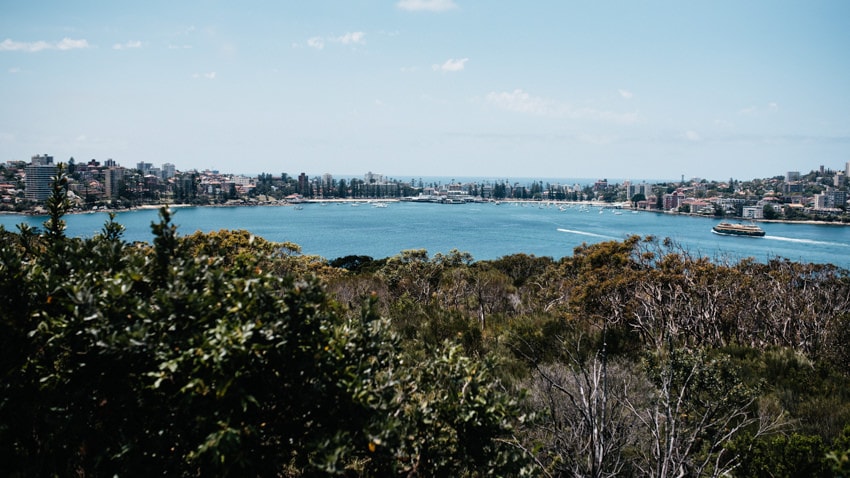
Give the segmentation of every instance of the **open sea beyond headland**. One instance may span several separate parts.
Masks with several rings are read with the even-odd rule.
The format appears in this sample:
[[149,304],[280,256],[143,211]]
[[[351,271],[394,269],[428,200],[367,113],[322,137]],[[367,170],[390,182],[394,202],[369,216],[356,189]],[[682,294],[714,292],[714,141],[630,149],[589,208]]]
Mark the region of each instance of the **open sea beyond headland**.
[[[762,262],[779,257],[801,262],[828,263],[850,270],[850,226],[794,223],[759,223],[766,233],[764,238],[729,237],[712,234],[711,229],[718,219],[599,208],[568,204],[562,208],[544,203],[479,203],[456,205],[392,202],[385,207],[376,207],[371,203],[305,203],[299,208],[288,206],[206,207],[176,207],[173,219],[181,235],[225,229],[243,229],[271,241],[288,241],[300,245],[303,253],[331,259],[348,255],[365,255],[377,258],[393,256],[407,249],[425,249],[431,254],[458,250],[471,253],[476,260],[494,259],[517,252],[557,258],[572,255],[573,249],[581,244],[623,239],[630,235],[669,237],[694,255],[733,261],[748,257]],[[126,227],[126,241],[152,241],[151,223],[159,220],[157,209],[118,212],[116,220]],[[107,218],[105,213],[66,215],[68,236],[89,237],[99,232]],[[23,223],[42,228],[45,216],[0,215],[0,222],[7,230],[16,231],[16,224]]]

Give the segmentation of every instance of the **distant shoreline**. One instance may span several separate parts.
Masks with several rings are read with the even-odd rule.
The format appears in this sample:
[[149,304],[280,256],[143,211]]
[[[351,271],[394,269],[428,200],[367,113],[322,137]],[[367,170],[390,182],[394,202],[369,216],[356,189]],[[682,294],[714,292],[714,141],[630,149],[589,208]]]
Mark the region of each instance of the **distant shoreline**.
[[[684,216],[718,220],[739,221],[750,221],[762,223],[799,224],[833,226],[850,226],[850,222],[822,221],[807,219],[802,220],[774,219],[755,219],[731,217],[720,217],[689,213],[639,209],[623,206],[624,203],[610,203],[595,201],[544,201],[540,200],[507,198],[498,200],[486,200],[478,204],[487,204],[504,203],[508,204],[519,203],[526,203],[560,205],[577,205],[611,209],[616,208],[637,212],[669,215],[674,216],[679,215]],[[89,210],[85,211],[73,211],[67,214],[72,215],[115,212],[113,213],[129,212],[140,210],[157,210],[163,207],[174,208],[186,208],[197,207],[202,208],[257,207],[293,207],[305,204],[361,203],[365,204],[409,202],[396,198],[335,198],[329,199],[319,198],[317,199],[308,199],[298,202],[273,202],[249,204],[205,204],[201,205],[182,203],[178,204],[142,205],[130,208]],[[0,211],[0,215],[12,216],[47,217],[47,212],[26,212]]]

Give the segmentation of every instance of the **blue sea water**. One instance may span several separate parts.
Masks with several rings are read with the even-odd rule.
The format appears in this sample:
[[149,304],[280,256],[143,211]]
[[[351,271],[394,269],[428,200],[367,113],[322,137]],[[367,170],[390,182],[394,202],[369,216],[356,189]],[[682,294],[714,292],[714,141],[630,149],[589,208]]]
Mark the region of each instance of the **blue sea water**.
[[[580,244],[623,239],[631,235],[669,237],[693,254],[720,260],[738,260],[749,256],[761,262],[779,257],[801,262],[828,263],[850,269],[850,226],[777,223],[760,224],[767,234],[764,239],[720,236],[710,232],[717,219],[594,208],[581,208],[577,205],[561,210],[556,205],[503,203],[499,205],[488,203],[453,205],[393,202],[383,209],[364,202],[355,207],[348,203],[309,203],[299,209],[289,206],[218,207],[176,208],[172,219],[181,235],[225,229],[243,229],[272,241],[289,241],[298,244],[304,254],[317,255],[330,259],[348,255],[366,255],[378,258],[393,256],[407,249],[426,249],[431,255],[455,249],[471,253],[476,260],[493,259],[516,252],[558,258],[571,255]],[[125,239],[129,241],[152,241],[151,223],[159,220],[157,210],[136,210],[118,213],[117,221],[126,227]],[[68,235],[88,237],[97,233],[107,219],[106,213],[66,215]],[[16,230],[16,224],[24,222],[34,227],[42,227],[45,217],[1,215],[0,222],[7,230]]]

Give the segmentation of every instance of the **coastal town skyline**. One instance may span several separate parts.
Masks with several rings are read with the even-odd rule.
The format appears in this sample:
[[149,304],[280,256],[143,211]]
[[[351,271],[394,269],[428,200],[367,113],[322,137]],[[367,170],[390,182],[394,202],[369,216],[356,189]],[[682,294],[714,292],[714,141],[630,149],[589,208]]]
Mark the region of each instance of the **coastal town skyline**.
[[850,63],[843,51],[850,37],[841,20],[850,16],[850,4],[841,1],[797,2],[746,2],[607,4],[478,2],[470,0],[403,0],[387,1],[228,4],[216,2],[147,3],[139,6],[92,2],[81,5],[55,1],[6,5],[0,23],[0,162],[25,160],[42,151],[66,159],[180,164],[185,169],[211,169],[249,175],[287,171],[357,177],[366,168],[407,179],[440,172],[463,177],[518,178],[550,177],[679,178],[750,178],[804,169],[803,165],[841,166],[847,161],[850,138]]
[[847,186],[845,178],[850,178],[850,161],[845,161],[838,164],[820,164],[816,166],[811,164],[782,171],[765,171],[761,174],[750,177],[738,176],[732,171],[717,177],[705,177],[667,174],[656,177],[622,177],[604,172],[588,176],[580,176],[568,174],[547,174],[536,176],[508,175],[491,174],[485,171],[466,175],[454,174],[450,171],[444,172],[434,171],[423,174],[396,174],[365,168],[361,172],[347,173],[310,171],[300,167],[272,169],[253,173],[209,167],[185,167],[169,162],[156,163],[143,161],[133,164],[128,164],[112,158],[77,159],[73,155],[65,160],[45,153],[7,161],[0,161],[0,166],[10,167],[36,164],[46,161],[53,166],[64,163],[66,169],[70,161],[79,166],[90,165],[99,168],[119,168],[126,171],[139,170],[146,174],[153,170],[155,176],[170,177],[176,173],[199,172],[230,176],[236,176],[254,179],[263,175],[282,176],[304,175],[310,178],[326,176],[338,179],[363,178],[371,177],[395,181],[420,181],[424,179],[453,182],[479,182],[521,180],[537,181],[544,180],[582,180],[585,185],[601,180],[613,182],[681,182],[703,181],[722,182],[729,179],[743,181],[773,178],[790,174],[804,174],[828,171],[842,176],[840,187]]

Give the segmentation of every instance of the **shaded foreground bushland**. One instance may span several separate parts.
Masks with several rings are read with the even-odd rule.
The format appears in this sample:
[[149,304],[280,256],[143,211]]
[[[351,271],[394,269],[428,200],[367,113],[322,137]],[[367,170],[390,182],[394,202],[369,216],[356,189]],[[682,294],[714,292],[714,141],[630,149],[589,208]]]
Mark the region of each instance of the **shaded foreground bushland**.
[[457,251],[432,256],[418,249],[380,260],[359,256],[333,260],[301,255],[297,245],[271,243],[240,230],[179,236],[167,209],[153,226],[154,244],[129,244],[122,240],[122,227],[111,219],[90,239],[65,238],[62,217],[66,209],[61,181],[57,181],[44,230],[0,231],[0,472],[5,476],[219,475],[246,476],[520,476],[847,476],[850,445],[850,276],[836,267],[783,261],[723,263],[693,256],[667,241],[635,237],[578,248],[562,260],[519,254],[483,262]]

